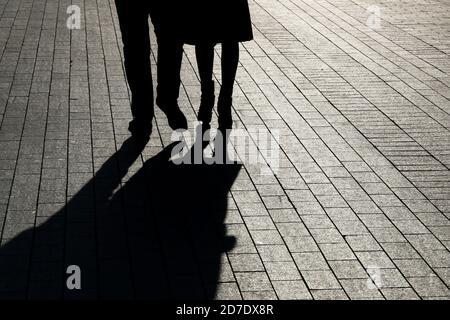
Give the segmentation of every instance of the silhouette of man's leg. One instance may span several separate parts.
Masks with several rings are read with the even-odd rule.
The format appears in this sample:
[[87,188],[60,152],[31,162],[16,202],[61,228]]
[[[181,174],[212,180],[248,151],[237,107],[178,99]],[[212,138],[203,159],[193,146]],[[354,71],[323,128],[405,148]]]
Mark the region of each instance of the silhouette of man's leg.
[[149,135],[151,130],[151,122],[154,115],[152,77],[151,73],[150,52],[150,41],[148,20],[149,12],[148,5],[143,1],[137,1],[115,0],[118,14],[123,43],[124,60],[127,78],[132,94],[132,103],[131,105],[133,120],[130,124],[130,131]]
[[181,84],[180,75],[183,53],[183,43],[178,33],[181,32],[172,26],[173,21],[169,19],[170,13],[166,7],[156,7],[151,10],[151,16],[157,38],[158,47],[157,88],[157,94],[156,103],[167,116],[169,121],[169,124],[172,129],[187,129],[187,120],[179,108],[178,103],[180,84]]
[[163,109],[173,108],[178,106],[178,101],[180,85],[181,84],[180,75],[183,51],[183,46],[182,42],[175,39],[168,35],[161,33],[157,33],[158,43],[158,65],[157,74],[158,78],[157,91],[157,104]]

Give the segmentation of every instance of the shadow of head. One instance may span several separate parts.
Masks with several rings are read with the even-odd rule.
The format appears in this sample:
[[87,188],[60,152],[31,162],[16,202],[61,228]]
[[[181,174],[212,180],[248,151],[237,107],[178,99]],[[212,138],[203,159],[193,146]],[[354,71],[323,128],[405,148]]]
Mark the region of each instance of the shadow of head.
[[[220,165],[216,164],[176,165],[170,159],[174,145],[171,145],[149,160],[130,179],[125,179],[129,168],[139,156],[144,146],[130,139],[122,145],[121,149],[108,159],[89,182],[67,202],[62,210],[37,219],[37,225],[3,241],[0,250],[0,297],[5,298],[157,298],[214,298],[224,254],[234,246],[234,238],[226,235],[225,221],[227,210],[229,191],[241,168],[238,164]],[[69,289],[69,281],[75,281],[67,271],[68,266],[79,266],[80,289]]]

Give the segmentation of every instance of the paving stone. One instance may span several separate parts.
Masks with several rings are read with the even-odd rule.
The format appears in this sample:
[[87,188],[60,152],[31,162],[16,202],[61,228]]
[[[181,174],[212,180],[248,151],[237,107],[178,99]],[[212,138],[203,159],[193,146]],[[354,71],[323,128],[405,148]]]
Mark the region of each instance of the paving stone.
[[303,237],[284,237],[284,240],[290,252],[294,253],[299,252],[312,252],[319,251],[319,248],[313,238],[309,236],[305,236]]
[[277,294],[280,299],[285,300],[308,300],[313,299],[307,288],[304,282],[300,280],[294,281],[273,281],[273,285]]
[[270,261],[290,261],[292,260],[291,255],[288,250],[284,245],[259,245],[257,248],[263,262]]
[[382,295],[370,279],[355,279],[341,280],[341,283],[345,291],[351,299],[368,299],[372,298],[381,299]]
[[256,292],[248,291],[243,291],[242,294],[244,300],[276,300],[277,298],[275,291],[254,291]]
[[433,274],[433,272],[429,266],[428,266],[424,260],[420,259],[402,259],[400,260],[394,260],[395,263],[398,268],[402,273],[404,275],[407,277],[426,277],[432,274]]
[[227,214],[224,221],[224,224],[242,224],[244,223],[240,214],[238,210],[228,210]]
[[243,203],[239,205],[239,210],[244,217],[247,216],[264,216],[268,215],[268,212],[265,206],[261,203],[256,202],[254,203]]
[[396,228],[392,227],[393,228],[368,228],[370,232],[379,243],[397,243],[406,242],[406,240],[403,234]]
[[274,209],[269,211],[270,215],[275,223],[292,222],[298,222],[301,220],[300,219],[297,213],[294,209]]
[[345,239],[353,251],[374,251],[381,250],[380,246],[373,236],[369,235],[355,235],[353,236],[347,236]]
[[374,202],[370,201],[363,201],[365,200],[359,201],[350,201],[348,202],[350,206],[354,211],[355,213],[360,214],[374,214],[381,213],[381,211],[377,205]]
[[401,233],[405,234],[425,234],[429,233],[428,229],[417,219],[413,220],[394,220],[393,222],[395,226],[399,229]]
[[289,198],[292,201],[308,202],[315,201],[315,200],[314,196],[312,192],[308,190],[287,190],[286,192]]
[[394,195],[372,195],[371,197],[377,206],[381,207],[385,206],[384,207],[390,206],[388,207],[397,207],[395,206],[401,207],[403,206],[402,202]]
[[310,289],[337,289],[341,288],[336,278],[332,272],[328,270],[317,270],[313,271],[301,271],[305,281]]
[[293,203],[295,208],[299,214],[300,215],[301,215],[324,214],[325,212],[321,205],[316,201],[304,202],[300,202],[294,201]]
[[[431,227],[429,228],[438,239],[442,241],[445,240],[450,240],[450,227],[448,226],[440,226],[438,227]],[[421,230],[416,232],[417,233],[426,233],[422,228]]]
[[269,277],[272,281],[279,280],[301,280],[302,278],[294,262],[266,262],[265,265]]
[[306,216],[302,217],[302,219],[308,229],[321,229],[332,228],[333,224],[331,220],[325,215],[313,215],[309,216]]
[[325,208],[335,207],[342,208],[347,208],[348,206],[346,202],[341,196],[337,195],[324,195],[320,196],[316,196],[321,205]]
[[229,254],[228,256],[232,267],[234,272],[260,271],[264,271],[264,267],[258,254]]
[[408,243],[383,243],[381,245],[385,251],[391,259],[415,259],[420,258],[420,257],[416,250]]
[[374,251],[372,252],[357,252],[355,253],[358,258],[361,262],[365,268],[375,267],[378,268],[393,268],[394,266],[391,260],[384,251]]
[[311,290],[313,296],[315,300],[348,300],[348,298],[344,291],[339,289],[334,289],[330,290],[324,289],[326,290]]
[[338,279],[367,279],[367,275],[366,271],[362,266],[357,260],[344,260],[340,261],[329,261],[330,266],[333,271]]
[[253,217],[244,217],[244,221],[250,230],[264,230],[275,229],[275,225],[273,223],[271,218],[269,217],[255,217],[251,216]]
[[284,243],[282,238],[277,230],[253,230],[249,232],[254,240],[255,244],[260,245],[277,245],[275,244],[283,245]]
[[282,237],[293,236],[308,236],[309,234],[308,230],[303,223],[299,222],[295,223],[277,223],[276,225]]
[[381,207],[382,210],[386,215],[389,219],[396,220],[405,220],[412,219],[415,217],[412,213],[408,208],[404,207]]
[[326,261],[320,252],[307,252],[303,253],[293,253],[293,257],[297,266],[300,271],[307,270],[327,270],[328,268]]
[[438,277],[431,275],[432,276],[416,278],[418,277],[407,278],[411,285],[414,289],[418,293],[420,297],[424,298],[425,297],[447,297],[450,295],[450,291],[445,285]]
[[386,298],[388,300],[418,300],[420,299],[413,289],[409,288],[382,288],[381,290],[383,294]]
[[416,235],[406,235],[407,240],[412,244],[414,248],[420,252],[426,251],[429,250],[445,250],[445,248],[439,240],[432,234],[420,234]]
[[327,208],[326,211],[327,215],[332,219],[334,223],[345,221],[353,221],[358,220],[358,216],[349,208]]
[[435,268],[434,270],[437,274],[444,282],[447,286],[449,286],[450,280],[450,269],[448,268]]
[[[278,184],[268,184],[266,185],[257,185],[257,188],[261,196],[279,196],[284,195],[284,192],[282,187]],[[250,181],[249,181],[250,183],[252,182]]]
[[380,288],[384,288],[403,287],[401,288],[409,287],[409,285],[405,278],[402,275],[397,269],[380,269],[380,277],[377,283],[376,283]]
[[339,231],[343,236],[358,235],[362,235],[367,234],[369,233],[365,225],[361,222],[357,220],[348,220],[340,221],[336,220],[334,223]]
[[331,229],[314,229],[310,230],[311,233],[315,241],[319,244],[326,243],[326,244],[335,243],[341,243],[344,241],[343,236],[339,233],[337,229],[333,228],[329,228]]
[[237,285],[236,283],[220,283],[215,289],[215,295],[214,299],[221,300],[241,300],[242,298]]
[[345,243],[326,243],[322,244],[319,244],[319,247],[327,260],[351,260],[356,258],[349,246]]
[[366,191],[361,188],[357,189],[343,189],[339,191],[339,192],[343,198],[347,201],[370,201],[370,198],[366,192]]
[[270,281],[265,272],[248,272],[244,273],[239,272],[235,273],[235,274],[239,287],[241,291],[260,291],[271,290],[272,288]]
[[373,228],[387,228],[395,226],[391,223],[391,222],[385,215],[381,214],[360,214],[358,216],[364,224],[365,226]]
[[425,250],[427,251],[422,251],[421,254],[425,261],[433,268],[444,268],[448,266],[450,262],[450,253],[446,250]]
[[[392,192],[384,183],[380,182],[361,182],[362,188],[370,195],[388,195],[392,194]],[[377,177],[376,179],[379,181]]]
[[288,209],[292,208],[292,205],[287,196],[263,196],[262,199],[265,205],[268,209]]

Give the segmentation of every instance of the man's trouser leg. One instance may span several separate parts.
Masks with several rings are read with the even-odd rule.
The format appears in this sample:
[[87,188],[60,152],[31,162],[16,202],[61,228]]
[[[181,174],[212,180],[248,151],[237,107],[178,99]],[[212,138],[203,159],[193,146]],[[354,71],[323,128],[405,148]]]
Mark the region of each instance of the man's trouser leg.
[[158,63],[157,74],[158,78],[156,103],[164,111],[170,111],[171,108],[176,108],[179,95],[180,83],[180,72],[182,63],[183,49],[183,44],[178,33],[182,30],[178,30],[177,24],[172,20],[177,18],[171,13],[170,8],[165,5],[153,5],[151,12],[151,16],[157,38],[158,48]]
[[123,43],[124,61],[128,83],[132,94],[132,102],[131,106],[133,118],[143,124],[150,125],[154,115],[153,102],[153,92],[151,68],[150,57],[150,41],[148,20],[149,12],[148,5],[143,1],[115,0],[118,14]]
[[158,106],[164,111],[169,111],[174,108],[178,108],[178,100],[181,81],[180,76],[183,52],[183,43],[169,35],[163,34],[158,34],[158,63],[157,74],[158,78],[157,89],[157,97],[156,101]]

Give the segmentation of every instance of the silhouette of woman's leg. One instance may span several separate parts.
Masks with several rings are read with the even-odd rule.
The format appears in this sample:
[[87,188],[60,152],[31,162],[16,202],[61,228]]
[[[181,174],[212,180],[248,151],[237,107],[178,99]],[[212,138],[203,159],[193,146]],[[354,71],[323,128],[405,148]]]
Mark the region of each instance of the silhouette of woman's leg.
[[151,127],[151,122],[154,114],[153,105],[153,97],[152,80],[150,58],[150,42],[148,20],[149,11],[146,5],[138,2],[131,4],[127,1],[123,0],[116,0],[116,5],[122,37],[124,56],[124,61],[128,83],[130,87],[132,95],[132,112],[135,124],[139,123],[138,127]]
[[212,110],[214,106],[214,102],[215,98],[214,93],[214,81],[212,80],[214,57],[214,43],[202,43],[195,46],[197,62],[201,85],[201,102],[198,114],[198,120],[202,122],[204,131],[209,130],[212,114]]
[[204,43],[196,45],[195,50],[197,62],[201,82],[202,86],[204,83],[212,81],[213,68],[214,56],[214,43]]
[[219,122],[219,129],[231,129],[232,123],[231,109],[232,103],[233,88],[237,70],[239,59],[239,42],[224,42],[222,45],[222,59],[221,63],[222,75],[222,84],[219,96],[218,104]]

